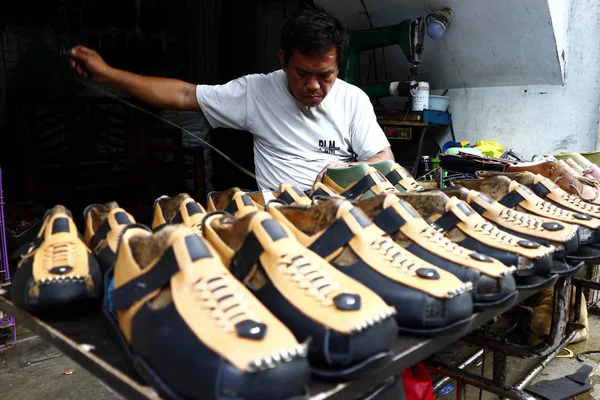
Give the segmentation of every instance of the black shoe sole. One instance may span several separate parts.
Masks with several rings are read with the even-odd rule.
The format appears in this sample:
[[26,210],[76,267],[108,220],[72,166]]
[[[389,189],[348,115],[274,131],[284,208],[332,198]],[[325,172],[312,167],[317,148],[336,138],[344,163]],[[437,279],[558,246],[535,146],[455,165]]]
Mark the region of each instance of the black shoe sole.
[[551,274],[553,275],[539,276],[535,275],[526,277],[520,277],[516,279],[516,286],[517,290],[540,290],[554,285],[558,279],[558,274]]
[[515,291],[502,298],[495,301],[483,302],[474,302],[474,310],[479,311],[485,310],[504,307],[508,305],[515,305],[518,295],[518,291]]
[[420,329],[410,328],[399,326],[398,331],[399,334],[402,334],[414,336],[430,337],[443,334],[463,332],[467,332],[471,326],[476,315],[472,315],[467,318],[460,320],[448,325],[442,327],[425,329]]
[[370,357],[357,364],[342,370],[332,370],[315,368],[311,366],[311,372],[314,377],[326,380],[352,380],[360,377],[364,377],[364,374],[370,371],[375,370],[390,363],[393,355],[393,352],[381,352]]
[[553,264],[553,270],[552,272],[560,277],[565,276],[571,276],[575,274],[584,267],[585,261],[573,260],[574,264],[569,264],[569,256],[566,256],[563,261],[555,260]]

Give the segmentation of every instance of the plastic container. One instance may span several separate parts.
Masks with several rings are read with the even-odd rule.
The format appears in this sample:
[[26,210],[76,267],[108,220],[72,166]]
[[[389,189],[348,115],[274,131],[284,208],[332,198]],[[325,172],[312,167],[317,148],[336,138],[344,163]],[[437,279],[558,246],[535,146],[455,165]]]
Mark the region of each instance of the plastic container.
[[446,112],[448,108],[450,100],[450,97],[448,96],[433,95],[429,95],[429,103],[427,108],[431,110]]
[[411,111],[422,111],[425,109],[429,109],[429,94],[430,88],[428,82],[421,81],[415,84],[417,85],[410,90],[412,98],[411,107]]

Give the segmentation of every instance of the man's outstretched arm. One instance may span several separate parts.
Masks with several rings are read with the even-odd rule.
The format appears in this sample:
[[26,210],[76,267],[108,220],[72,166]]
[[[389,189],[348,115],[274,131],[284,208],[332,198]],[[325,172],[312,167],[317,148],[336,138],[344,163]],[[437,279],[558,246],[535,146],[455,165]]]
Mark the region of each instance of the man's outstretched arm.
[[84,46],[79,45],[70,50],[70,64],[77,74],[83,77],[88,77],[98,83],[105,83],[126,92],[143,101],[158,108],[186,111],[201,111],[200,107],[196,98],[196,85],[175,79],[145,76],[114,68],[107,64],[97,52]]

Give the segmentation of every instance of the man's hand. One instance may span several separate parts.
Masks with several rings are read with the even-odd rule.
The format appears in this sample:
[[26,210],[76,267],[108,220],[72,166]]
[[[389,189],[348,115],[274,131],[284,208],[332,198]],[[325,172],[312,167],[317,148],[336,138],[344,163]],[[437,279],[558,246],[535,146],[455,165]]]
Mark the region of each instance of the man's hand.
[[111,68],[98,53],[82,45],[79,45],[72,48],[69,53],[70,57],[69,62],[71,66],[79,76],[86,77],[91,77],[95,82],[104,83],[107,81],[109,72]]

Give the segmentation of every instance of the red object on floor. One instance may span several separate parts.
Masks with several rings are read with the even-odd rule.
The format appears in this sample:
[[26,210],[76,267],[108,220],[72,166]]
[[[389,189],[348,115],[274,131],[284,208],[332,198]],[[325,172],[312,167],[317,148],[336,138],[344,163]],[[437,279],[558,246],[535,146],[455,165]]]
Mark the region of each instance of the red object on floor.
[[405,389],[406,400],[434,400],[434,396],[431,377],[425,367],[420,362],[413,367],[403,370],[402,374],[404,391]]

